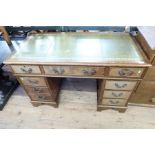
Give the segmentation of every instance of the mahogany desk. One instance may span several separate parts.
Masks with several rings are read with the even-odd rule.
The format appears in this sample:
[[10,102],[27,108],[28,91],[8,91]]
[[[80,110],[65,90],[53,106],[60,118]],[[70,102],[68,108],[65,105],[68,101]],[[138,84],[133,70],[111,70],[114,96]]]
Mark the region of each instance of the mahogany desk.
[[108,33],[90,32],[74,32],[76,33],[68,32],[69,33],[60,32],[58,33],[52,33],[36,34],[29,36],[12,56],[5,61],[5,64],[9,64],[18,80],[24,88],[31,100],[31,103],[35,106],[46,104],[57,107],[58,105],[57,98],[59,94],[60,82],[63,77],[78,78],[93,78],[97,79],[97,83],[98,89],[97,93],[98,99],[97,110],[102,110],[111,108],[123,112],[127,109],[128,101],[139,83],[143,78],[145,71],[150,64],[143,52],[141,48],[133,38],[127,33],[116,33],[112,32]]

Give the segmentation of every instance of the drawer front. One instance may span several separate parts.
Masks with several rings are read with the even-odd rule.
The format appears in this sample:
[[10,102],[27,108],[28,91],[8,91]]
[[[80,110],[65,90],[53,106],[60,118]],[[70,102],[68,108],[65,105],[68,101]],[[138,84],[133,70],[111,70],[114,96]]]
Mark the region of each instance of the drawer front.
[[35,94],[46,93],[50,93],[48,88],[46,87],[37,87],[25,86],[26,91],[30,94]]
[[103,96],[103,98],[119,98],[128,99],[131,94],[131,92],[123,91],[111,91],[105,90]]
[[30,95],[31,99],[35,101],[35,100],[40,101],[53,101],[52,96],[51,95],[47,93],[48,94],[32,94]]
[[12,68],[14,72],[15,73],[30,74],[41,74],[41,72],[39,66],[29,65],[11,65]]
[[103,105],[116,106],[126,106],[126,104],[127,100],[121,99],[103,99],[102,102]]
[[109,76],[120,77],[136,77],[134,78],[138,77],[137,78],[142,76],[142,74],[144,70],[144,68],[119,68],[111,67],[110,69]]
[[120,90],[133,90],[137,82],[135,81],[116,81],[106,80],[105,89]]
[[38,77],[20,77],[20,79],[24,85],[37,86],[46,86],[46,82],[45,82],[44,78]]
[[94,67],[78,66],[43,66],[43,68],[45,72],[45,74],[49,74],[61,76],[62,75],[73,75],[88,76],[104,76],[104,69],[106,68],[102,67]]

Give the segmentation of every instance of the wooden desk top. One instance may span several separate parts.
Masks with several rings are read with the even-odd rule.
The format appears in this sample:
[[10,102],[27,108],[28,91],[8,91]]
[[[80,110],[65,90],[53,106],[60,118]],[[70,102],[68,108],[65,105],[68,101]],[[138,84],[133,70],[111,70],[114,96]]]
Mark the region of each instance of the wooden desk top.
[[155,50],[155,26],[139,26],[138,29],[145,39],[148,44],[152,50]]
[[35,34],[28,37],[18,48],[16,53],[12,55],[9,59],[4,62],[7,64],[43,64],[76,65],[93,65],[108,66],[117,65],[119,66],[124,65],[131,66],[135,65],[140,66],[148,66],[149,64],[143,52],[139,46],[128,33],[109,33],[83,32],[84,33],[79,32],[73,33],[75,32],[70,32],[66,33],[62,32],[55,33]]

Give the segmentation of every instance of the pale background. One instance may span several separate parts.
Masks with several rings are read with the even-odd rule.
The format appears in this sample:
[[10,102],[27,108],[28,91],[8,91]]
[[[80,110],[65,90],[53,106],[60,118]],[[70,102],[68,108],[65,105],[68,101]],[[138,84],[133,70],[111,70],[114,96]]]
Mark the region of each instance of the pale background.
[[[44,26],[82,26],[118,26],[122,25],[131,26],[151,26],[155,25],[155,9],[154,0],[83,0],[35,0],[0,0],[0,25],[11,26],[11,25],[18,26],[18,25],[33,26],[37,25]],[[1,154],[21,155],[26,154],[42,154],[49,155],[47,154],[78,155],[85,154],[89,155],[96,154],[117,154],[121,155],[130,154],[143,154],[154,155],[155,153],[154,147],[155,143],[155,130],[82,130],[14,130],[0,130],[0,138]]]

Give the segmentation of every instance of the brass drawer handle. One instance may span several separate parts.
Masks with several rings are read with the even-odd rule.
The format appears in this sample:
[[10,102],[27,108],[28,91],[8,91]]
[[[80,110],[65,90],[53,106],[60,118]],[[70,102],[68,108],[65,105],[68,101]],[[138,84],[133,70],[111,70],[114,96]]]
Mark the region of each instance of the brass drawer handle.
[[52,68],[52,71],[56,74],[60,74],[60,75],[64,73],[65,72],[64,68]]
[[32,84],[39,84],[39,81],[37,80],[32,80],[28,79],[28,82]]
[[20,68],[21,71],[26,73],[30,73],[28,74],[32,73],[33,69],[32,71],[32,68],[30,68],[26,69],[26,66],[24,66]]
[[110,104],[119,104],[119,101],[117,101],[109,100]]
[[95,75],[96,74],[96,70],[94,69],[86,69],[82,70],[82,73],[85,75]]
[[132,76],[134,73],[135,72],[127,68],[123,68],[125,69],[122,69],[118,72],[120,76]]
[[120,97],[124,94],[122,93],[117,94],[113,92],[112,92],[112,95],[115,97]]
[[126,84],[119,85],[118,83],[117,83],[115,83],[115,87],[120,88],[124,88],[128,85]]

